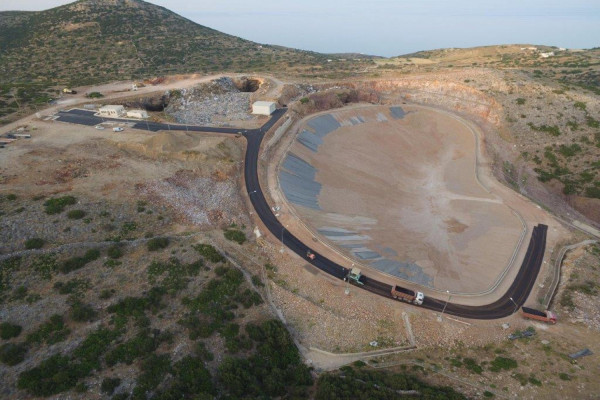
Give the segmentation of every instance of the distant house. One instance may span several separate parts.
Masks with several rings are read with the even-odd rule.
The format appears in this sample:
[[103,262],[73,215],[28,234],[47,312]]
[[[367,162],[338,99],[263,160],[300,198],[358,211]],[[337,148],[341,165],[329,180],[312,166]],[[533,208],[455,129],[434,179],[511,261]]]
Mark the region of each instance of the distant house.
[[554,52],[548,52],[546,53],[540,53],[540,57],[545,58],[547,58],[555,55]]
[[101,116],[110,117],[121,117],[125,115],[125,108],[121,105],[108,105],[104,106],[99,109],[99,113]]
[[263,115],[270,115],[275,111],[276,107],[275,103],[274,102],[262,101],[257,101],[253,103],[252,108],[252,114]]
[[141,119],[148,118],[149,116],[146,110],[130,110],[125,114],[130,118],[136,118]]

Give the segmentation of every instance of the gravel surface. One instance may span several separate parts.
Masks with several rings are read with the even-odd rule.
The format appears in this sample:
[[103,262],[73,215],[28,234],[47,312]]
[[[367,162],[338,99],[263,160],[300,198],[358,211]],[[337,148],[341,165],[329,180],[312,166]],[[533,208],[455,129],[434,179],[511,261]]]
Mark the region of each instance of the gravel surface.
[[241,92],[235,85],[231,78],[223,77],[195,87],[191,89],[182,89],[177,92],[171,92],[172,98],[166,110],[179,123],[206,125],[212,125],[216,124],[215,119],[225,117],[231,120],[251,120],[254,118],[250,113],[250,97],[252,93],[248,92]]

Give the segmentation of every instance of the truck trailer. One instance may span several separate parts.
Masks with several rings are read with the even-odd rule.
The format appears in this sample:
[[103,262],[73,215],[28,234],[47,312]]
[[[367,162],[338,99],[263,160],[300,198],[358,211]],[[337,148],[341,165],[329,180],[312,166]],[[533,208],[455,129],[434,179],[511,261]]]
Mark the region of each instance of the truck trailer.
[[537,320],[553,324],[555,324],[557,320],[556,316],[553,312],[549,311],[542,311],[526,307],[522,307],[522,313],[524,318]]
[[422,292],[416,292],[412,290],[396,285],[392,287],[391,294],[394,299],[404,301],[418,305],[423,305],[424,295]]

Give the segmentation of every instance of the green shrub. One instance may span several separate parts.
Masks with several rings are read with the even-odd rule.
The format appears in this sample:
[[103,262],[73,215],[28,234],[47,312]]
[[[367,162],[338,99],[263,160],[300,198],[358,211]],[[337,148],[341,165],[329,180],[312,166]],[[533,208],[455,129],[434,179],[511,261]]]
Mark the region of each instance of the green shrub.
[[132,221],[127,221],[129,222],[124,222],[121,229],[121,233],[125,235],[126,234],[134,231],[137,229],[137,225],[136,223]]
[[99,92],[92,92],[87,94],[86,93],[86,97],[91,98],[101,98],[105,96]]
[[517,361],[511,358],[504,357],[500,356],[497,356],[491,363],[491,365],[490,370],[494,372],[498,372],[502,370],[508,370],[512,369],[517,368],[518,364]]
[[154,261],[148,268],[148,280],[150,284],[154,285],[160,280],[160,285],[166,289],[168,293],[173,294],[187,287],[189,277],[196,276],[204,265],[203,260],[197,260],[196,262],[189,264],[182,264],[177,258],[173,257],[167,262]]
[[538,379],[532,374],[531,373],[528,379],[528,382],[533,385],[536,386],[542,386],[542,382]]
[[582,149],[580,145],[576,143],[573,144],[569,146],[567,146],[563,144],[560,145],[558,150],[563,156],[567,157],[571,157],[582,151]]
[[97,313],[90,305],[86,304],[76,301],[71,306],[70,315],[73,320],[77,322],[87,322],[92,320],[96,317]]
[[154,238],[149,240],[147,243],[147,247],[149,251],[157,251],[165,248],[168,247],[169,243],[169,239],[165,237],[157,237],[159,238]]
[[71,363],[68,357],[60,355],[55,355],[41,362],[39,366],[33,368],[20,373],[17,385],[19,389],[23,389],[28,391],[34,395],[47,397],[72,389],[76,385],[78,380],[85,375],[85,371],[78,366]]
[[77,209],[75,210],[71,210],[67,213],[67,217],[70,219],[81,219],[87,214],[86,212],[82,210]]
[[13,366],[19,364],[24,360],[24,356],[27,351],[26,347],[20,344],[6,343],[0,347],[0,362],[1,362],[9,366]]
[[242,293],[240,295],[240,299],[239,299],[242,304],[246,309],[251,307],[254,305],[259,305],[263,303],[263,301],[260,295],[256,292],[252,290],[248,289],[247,289]]
[[54,214],[58,214],[63,212],[66,206],[76,204],[77,201],[75,197],[71,196],[63,196],[65,197],[54,198],[48,199],[44,204],[46,213],[51,215]]
[[66,339],[70,332],[70,330],[65,326],[63,317],[57,314],[53,314],[47,322],[43,323],[37,330],[27,335],[26,341],[29,343],[43,343],[52,344],[57,343]]
[[495,397],[494,393],[491,392],[486,390],[483,394],[485,398],[491,398]]
[[42,248],[45,243],[45,240],[40,238],[30,238],[25,241],[25,248],[28,249],[38,249]]
[[477,374],[481,374],[483,371],[483,369],[474,359],[470,358],[464,358],[463,361],[464,366],[469,370]]
[[97,260],[101,254],[98,249],[90,249],[81,257],[73,257],[65,261],[59,268],[60,272],[65,273],[65,274],[83,267],[90,262]]
[[106,354],[105,360],[108,366],[113,366],[119,363],[131,364],[138,358],[154,352],[160,343],[160,338],[155,332],[151,335],[147,332],[140,332],[133,338],[125,342],[120,344]]
[[245,235],[242,231],[235,229],[229,228],[231,229],[227,229],[224,233],[225,238],[232,241],[236,242],[241,245],[242,244],[247,240]]
[[161,287],[153,287],[144,297],[128,297],[108,307],[107,311],[110,313],[115,313],[122,316],[128,316],[139,317],[144,315],[146,310],[149,310],[155,312],[162,307],[162,297],[167,291]]
[[258,325],[247,325],[246,330],[251,339],[257,342],[256,353],[246,359],[232,358],[226,358],[218,368],[218,379],[227,393],[233,397],[271,398],[278,397],[288,397],[293,393],[297,397],[307,398],[306,388],[312,384],[312,378],[309,370],[301,361],[298,351],[285,327],[279,320],[271,320]]
[[107,251],[107,255],[112,259],[117,259],[121,258],[124,254],[123,247],[121,244],[117,244],[110,246]]
[[224,262],[225,258],[220,254],[216,248],[211,245],[207,244],[199,244],[191,246],[195,250],[207,260],[213,263]]
[[520,105],[521,105],[525,104],[526,100],[527,99],[521,98],[517,98],[516,101],[517,104]]
[[210,352],[206,347],[205,343],[203,342],[197,342],[196,347],[196,353],[198,357],[204,361],[208,362],[213,361],[214,357],[213,353]]
[[111,330],[104,327],[100,327],[88,335],[84,340],[73,352],[73,358],[78,363],[80,368],[86,370],[86,374],[95,369],[101,369],[100,360],[113,341],[115,341],[122,333],[120,329]]
[[157,354],[150,354],[147,358],[142,361],[140,369],[141,373],[138,377],[136,387],[133,392],[134,398],[138,393],[143,395],[147,392],[151,391],[157,387],[164,379],[167,373],[171,372],[171,363],[170,356],[167,354],[155,355]]
[[99,298],[102,299],[108,299],[112,297],[114,295],[115,291],[114,289],[103,289],[100,293]]
[[557,125],[549,126],[544,124],[540,126],[537,126],[530,122],[528,125],[532,130],[537,131],[544,132],[556,137],[556,136],[560,136],[561,133]]
[[6,199],[10,201],[15,201],[17,199],[17,195],[12,193],[7,195],[6,194]]
[[595,198],[596,198],[600,199],[600,187],[587,187],[585,193],[586,197]]
[[68,294],[74,294],[74,297],[81,297],[85,291],[87,291],[91,286],[89,280],[76,278],[70,280],[66,282],[57,281],[53,286],[53,288],[63,295]]
[[582,110],[586,110],[586,103],[579,101],[578,101],[574,103],[574,107]]
[[260,276],[256,275],[253,275],[251,280],[253,284],[254,285],[258,287],[263,287],[264,285],[264,284],[261,279]]
[[21,285],[20,284],[13,292],[13,299],[16,300],[20,300],[24,299],[27,295],[28,290],[25,286]]
[[31,268],[42,278],[47,280],[51,278],[54,273],[58,270],[58,265],[55,254],[44,254],[36,257],[31,264]]
[[0,338],[4,340],[7,340],[19,336],[22,330],[22,328],[20,325],[12,324],[8,322],[3,322],[1,323],[0,324]]
[[566,381],[570,381],[571,379],[570,375],[569,375],[566,373],[559,373],[559,378],[562,380]]
[[119,378],[104,378],[101,384],[101,391],[106,394],[110,396],[114,393],[114,391],[121,383],[121,379]]

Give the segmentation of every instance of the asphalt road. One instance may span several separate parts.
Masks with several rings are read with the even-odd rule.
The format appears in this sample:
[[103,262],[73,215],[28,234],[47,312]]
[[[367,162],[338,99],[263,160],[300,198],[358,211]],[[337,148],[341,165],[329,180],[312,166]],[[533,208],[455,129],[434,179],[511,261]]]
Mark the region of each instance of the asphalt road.
[[[176,130],[200,132],[213,132],[231,134],[242,134],[247,140],[244,174],[247,193],[257,214],[269,231],[288,248],[322,271],[342,280],[350,270],[315,252],[288,231],[284,227],[274,215],[261,190],[258,174],[258,158],[263,137],[288,109],[284,108],[275,111],[269,121],[259,129],[242,130],[233,128],[219,128],[146,122],[136,122],[132,128],[151,131],[166,130]],[[499,300],[485,306],[468,306],[450,302],[451,298],[437,299],[428,296],[421,307],[461,317],[476,319],[495,319],[509,316],[525,303],[532,289],[541,267],[545,251],[547,226],[540,224],[533,229],[527,251],[517,276],[507,291]],[[94,112],[83,110],[73,110],[66,112],[60,112],[57,121],[93,126],[105,121],[123,122],[124,120],[94,117]],[[391,285],[363,276],[364,285],[359,287],[382,296],[391,298]],[[306,259],[309,250],[315,254],[315,260]]]

